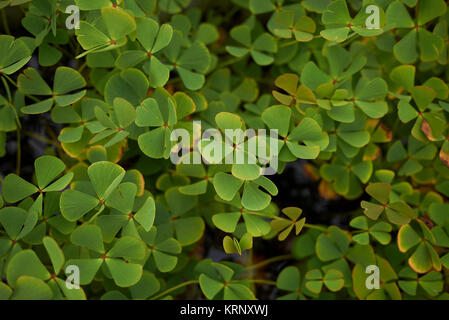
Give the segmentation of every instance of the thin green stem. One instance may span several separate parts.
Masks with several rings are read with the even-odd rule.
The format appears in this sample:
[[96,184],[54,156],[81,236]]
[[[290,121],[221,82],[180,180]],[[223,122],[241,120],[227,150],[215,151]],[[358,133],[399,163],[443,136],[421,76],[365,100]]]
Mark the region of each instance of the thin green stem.
[[288,254],[290,255],[282,255],[270,258],[266,260],[260,262],[256,264],[251,265],[247,267],[246,268],[247,271],[256,269],[278,261],[287,260],[292,258],[292,255]]
[[298,41],[294,40],[292,41],[290,41],[282,44],[277,47],[281,48],[288,47],[288,46],[298,43]]
[[67,57],[74,57],[73,53],[69,51],[63,47],[59,46],[60,45],[53,44],[56,48],[63,52]]
[[21,165],[21,135],[19,127],[16,132],[17,134],[17,146],[16,163],[16,174],[19,175],[20,175]]
[[7,75],[6,74],[2,74],[3,77],[5,78],[12,84],[16,87],[17,87],[17,83],[13,80]]
[[327,228],[315,225],[308,224],[304,224],[304,227],[311,229],[315,229],[323,232],[327,232],[328,231]]
[[7,97],[9,102],[10,101],[11,103],[12,99],[11,92],[8,84],[4,77],[2,77],[2,82],[6,91]]
[[[248,270],[246,270],[248,274],[247,273],[247,278],[248,280],[252,280],[253,279],[255,274],[254,269],[252,269],[250,268],[253,264],[253,251],[254,250],[250,249],[247,254],[246,269]],[[248,269],[249,267],[250,269]]]
[[[253,249],[249,250],[248,255],[248,263],[247,268],[248,268],[252,265],[253,265],[253,259],[254,253],[253,255],[253,250],[251,250]],[[246,269],[249,271],[249,279],[253,279],[254,273],[253,269],[250,268],[251,269]]]
[[230,18],[239,10],[241,9],[237,6],[234,6],[233,10],[230,10],[226,15],[223,20],[225,21],[229,21]]
[[354,33],[354,34],[349,37],[348,38],[348,39],[341,43],[341,46],[344,47],[346,46],[359,37],[359,35]]
[[29,98],[35,102],[37,102],[35,103],[42,101],[37,98],[31,95],[25,94],[25,96]]
[[224,62],[222,64],[218,65],[217,66],[217,70],[228,66],[238,62],[242,60],[244,58],[242,57],[238,58],[234,58]]
[[9,35],[11,34],[10,31],[9,27],[6,13],[5,9],[2,9],[1,12],[3,13],[1,13],[3,25],[4,31],[7,32],[5,33]]
[[200,282],[197,280],[191,280],[182,283],[166,290],[163,292],[151,298],[150,300],[156,300],[167,295],[172,292],[177,290],[183,287],[193,284],[197,284]]
[[[199,282],[198,280],[189,280],[191,281],[187,281],[168,289],[161,293],[149,299],[152,300],[156,300],[161,298],[167,295],[172,292],[189,285],[196,284],[200,283]],[[268,280],[262,279],[249,279],[248,282],[251,283],[260,284],[264,284],[276,286],[276,282]]]
[[87,224],[91,224],[99,215],[101,213],[104,211],[105,207],[104,205],[101,205],[100,209],[85,223]]
[[[16,82],[8,76],[6,74],[2,74],[3,77],[5,78],[12,84],[16,87],[18,88],[18,86]],[[29,98],[35,102],[39,102],[41,101],[37,98],[31,95],[25,94],[25,96]]]
[[[280,48],[289,47],[287,46],[293,45],[299,43],[299,41],[295,40],[291,40],[293,41],[286,42],[278,46]],[[313,39],[321,38],[322,36],[319,34],[314,36],[313,35]]]
[[87,62],[84,62],[80,67],[78,70],[79,73],[83,73],[82,72],[87,65]]
[[59,145],[54,141],[43,136],[42,136],[30,131],[23,131],[23,132],[25,135],[37,140],[41,141],[50,145],[57,146]]
[[274,281],[262,279],[250,279],[246,281],[249,281],[247,282],[258,284],[264,284],[276,286],[276,282]]

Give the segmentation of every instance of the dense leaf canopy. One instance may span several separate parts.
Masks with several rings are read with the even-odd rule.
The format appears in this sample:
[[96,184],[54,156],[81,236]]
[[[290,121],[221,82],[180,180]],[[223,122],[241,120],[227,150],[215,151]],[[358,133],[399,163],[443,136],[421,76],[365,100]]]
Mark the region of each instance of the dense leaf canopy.
[[[0,39],[0,163],[11,162],[0,176],[0,299],[267,299],[265,284],[275,288],[276,299],[448,299],[449,241],[449,11],[444,0],[242,0],[214,1],[166,0],[0,0],[3,30]],[[330,212],[326,224],[312,224],[314,214],[304,209],[300,200],[290,199],[291,207],[279,208],[275,200],[281,193],[269,175],[264,175],[268,161],[277,161],[276,174],[282,175],[288,166],[302,166],[323,200],[344,199],[357,202],[357,209],[345,213],[345,224],[334,225]],[[198,131],[255,130],[255,136],[239,135],[221,141],[204,138]],[[21,145],[24,135],[46,145],[39,154],[26,154]],[[367,266],[379,267],[380,288],[367,288]],[[79,269],[79,287],[71,290],[66,285],[70,267]],[[267,260],[257,261],[254,251],[270,243],[279,252],[265,252]],[[202,159],[201,163],[172,162],[172,151],[186,151],[184,159]],[[236,150],[252,162],[242,164],[222,161]],[[70,4],[79,9],[79,28],[68,28],[68,22],[78,17],[65,11]],[[252,142],[275,154],[266,158],[248,148]],[[191,135],[179,142],[170,138],[182,129]],[[267,265],[283,261],[280,273],[269,272]],[[278,135],[267,140],[258,129],[276,131]],[[20,172],[24,162],[31,162],[32,174]],[[39,130],[28,131],[29,122],[38,123]],[[374,19],[368,9],[375,5],[378,14]],[[367,23],[373,19],[379,23],[373,30]],[[208,249],[218,239],[214,256]],[[223,151],[220,155],[205,152],[211,149]]]

